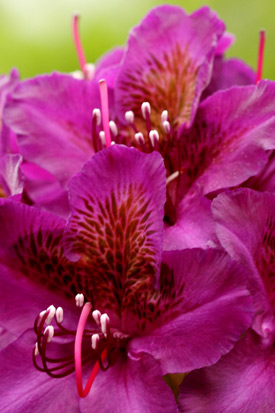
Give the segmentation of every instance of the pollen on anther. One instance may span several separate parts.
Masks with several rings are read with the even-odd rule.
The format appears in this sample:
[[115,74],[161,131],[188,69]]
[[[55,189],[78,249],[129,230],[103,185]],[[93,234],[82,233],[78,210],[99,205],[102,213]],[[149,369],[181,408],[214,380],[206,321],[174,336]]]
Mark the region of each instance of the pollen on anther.
[[95,321],[99,326],[100,324],[100,322],[101,314],[99,310],[94,310],[92,313],[92,315]]
[[84,295],[82,294],[77,294],[75,297],[76,306],[78,307],[82,307],[84,304]]
[[161,115],[161,122],[163,123],[168,120],[168,111],[166,110],[164,110]]
[[118,129],[116,123],[114,121],[110,121],[109,124],[110,129],[113,135],[116,136],[118,135]]
[[149,102],[143,102],[141,106],[141,107],[142,114],[144,118],[145,120],[147,116],[150,115],[151,111],[151,107]]
[[108,330],[108,325],[109,327],[110,320],[109,316],[105,313],[101,315],[100,319],[101,329],[103,334],[106,335]]
[[56,310],[54,306],[52,305],[48,307],[47,311],[49,311],[49,313],[45,321],[47,323],[45,324],[50,324],[56,312]]
[[100,109],[96,108],[94,109],[93,110],[93,115],[92,113],[93,118],[97,119],[96,120],[96,124],[99,126],[101,122],[101,113]]
[[37,356],[41,353],[39,353],[38,343],[36,341],[34,348],[34,355]]
[[167,120],[163,122],[163,127],[166,133],[169,133],[171,128],[170,125],[170,124]]
[[100,339],[99,334],[93,334],[91,338],[91,345],[94,350],[96,350],[99,340]]
[[64,315],[63,309],[62,307],[58,307],[56,310],[56,319],[58,323],[62,323],[63,319],[63,315]]
[[155,130],[151,130],[149,134],[149,138],[153,147],[155,147],[157,142],[159,141],[159,135],[157,131]]
[[54,327],[50,325],[51,326],[47,326],[44,332],[44,334],[47,338],[47,342],[50,342],[52,339],[54,335]]
[[125,119],[129,124],[133,124],[134,122],[134,115],[133,111],[129,111],[125,112]]
[[99,138],[103,147],[104,146],[106,145],[106,140],[105,133],[104,131],[100,131],[99,134]]
[[141,145],[145,143],[145,140],[143,134],[140,132],[139,132],[135,134],[135,139],[138,144]]

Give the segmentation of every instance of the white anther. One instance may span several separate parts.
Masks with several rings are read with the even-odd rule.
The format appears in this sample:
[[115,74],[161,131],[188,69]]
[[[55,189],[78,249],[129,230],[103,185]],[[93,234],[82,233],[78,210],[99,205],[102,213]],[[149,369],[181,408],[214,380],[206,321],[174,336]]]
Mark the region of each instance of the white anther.
[[167,185],[179,176],[180,172],[178,171],[175,172],[169,176],[166,180],[166,185]]
[[70,73],[73,78],[79,80],[83,80],[84,77],[82,71],[78,70],[77,70],[75,71],[74,71]]
[[40,315],[40,321],[42,319],[46,312],[46,310],[44,310],[40,312],[39,317]]
[[163,123],[168,120],[168,111],[166,110],[164,110],[161,115],[161,122]]
[[63,319],[63,315],[64,315],[63,309],[62,307],[58,307],[56,310],[56,319],[58,323],[62,323]]
[[99,125],[100,125],[101,121],[101,113],[100,109],[96,108],[94,109],[93,110],[93,118],[96,118],[96,124]]
[[134,122],[134,115],[133,111],[129,111],[125,112],[125,119],[129,124],[133,124]]
[[111,145],[115,145],[117,143],[115,141],[111,141]]
[[135,134],[135,138],[136,142],[140,145],[145,144],[145,140],[143,134],[140,132],[139,132]]
[[143,102],[141,106],[141,107],[142,114],[144,118],[145,120],[147,116],[147,112],[150,116],[151,111],[151,107],[149,102]]
[[157,131],[155,130],[151,130],[149,134],[149,138],[151,142],[153,147],[155,146],[156,140],[158,143],[159,139],[159,135]]
[[99,138],[103,147],[104,145],[105,147],[106,143],[105,132],[104,131],[100,131],[99,134]]
[[37,356],[41,353],[39,353],[38,343],[36,341],[34,349],[34,355]]
[[164,121],[163,123],[163,127],[166,133],[169,133],[171,128],[170,125],[171,124],[167,121]]
[[92,313],[92,315],[96,323],[99,325],[101,324],[100,320],[101,316],[101,312],[98,310],[94,310]]
[[118,129],[116,123],[114,121],[110,121],[109,123],[109,127],[113,135],[116,136],[118,135]]
[[110,320],[109,316],[105,313],[103,314],[102,314],[100,318],[101,328],[102,333],[105,335],[107,334],[108,326],[110,322]]
[[76,306],[78,307],[82,307],[84,304],[84,295],[82,294],[77,294],[75,297]]
[[91,63],[86,63],[84,67],[86,78],[86,79],[91,80],[94,78],[95,70],[95,65]]
[[45,321],[47,323],[45,324],[50,324],[52,320],[55,315],[56,311],[55,307],[52,305],[48,307],[47,311],[49,311],[49,313]]
[[100,339],[99,334],[93,334],[91,338],[91,344],[93,349],[96,350],[98,343]]
[[44,331],[44,335],[47,335],[47,342],[50,342],[52,339],[54,335],[54,327],[52,326],[47,326],[45,330]]

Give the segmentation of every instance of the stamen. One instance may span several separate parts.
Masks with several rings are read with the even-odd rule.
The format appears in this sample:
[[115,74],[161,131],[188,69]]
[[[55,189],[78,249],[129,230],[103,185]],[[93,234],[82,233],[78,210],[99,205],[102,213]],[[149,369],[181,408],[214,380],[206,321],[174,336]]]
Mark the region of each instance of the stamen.
[[45,322],[47,323],[45,324],[50,324],[56,312],[56,310],[54,306],[52,305],[48,307],[46,311],[49,311],[49,313],[47,317]]
[[[82,343],[83,335],[86,323],[92,307],[91,303],[86,303],[83,308],[79,321],[76,334],[74,351],[76,379],[77,390],[80,397],[86,397],[90,390],[96,376],[100,368],[99,360],[96,362],[89,377],[86,385],[83,390],[82,377],[82,354],[81,356],[82,348]],[[105,348],[101,354],[101,362],[103,363],[107,355],[107,349]]]
[[93,110],[93,114],[92,112],[93,119],[97,120],[96,121],[96,125],[99,126],[101,122],[101,113],[100,109],[96,108],[94,109]]
[[151,130],[149,134],[149,138],[151,142],[151,144],[154,149],[158,149],[159,135],[157,131],[158,130]]
[[78,307],[82,307],[84,304],[84,295],[82,294],[77,294],[75,297],[76,306]]
[[151,111],[151,107],[149,102],[143,102],[141,106],[141,108],[142,114],[145,120],[146,120],[147,116],[150,115]]
[[62,323],[64,315],[63,309],[62,307],[58,307],[56,310],[56,319],[58,323]]
[[169,176],[166,180],[166,185],[167,185],[174,180],[181,174],[179,173],[181,172],[177,171],[175,172]]
[[93,334],[91,338],[91,344],[93,349],[96,350],[97,348],[98,343],[100,339],[99,334]]
[[133,111],[129,111],[125,112],[125,119],[129,124],[133,124],[134,122],[134,115]]
[[163,123],[163,127],[165,131],[167,134],[170,133],[171,127],[170,128],[170,123],[168,121],[164,121]]
[[79,28],[78,24],[79,20],[79,14],[75,13],[72,20],[72,27],[73,37],[79,62],[82,71],[85,78],[89,78],[88,77],[86,70],[86,60],[82,46],[79,33]]
[[37,342],[35,343],[34,352],[35,356],[38,356],[39,354],[38,343]]
[[51,326],[47,326],[44,332],[44,334],[46,338],[48,343],[51,341],[54,335],[54,327],[50,325]]
[[106,143],[106,147],[109,147],[111,144],[111,140],[109,124],[109,117],[108,96],[108,91],[107,84],[104,78],[99,81],[100,94],[101,100],[102,114],[103,122],[103,126],[105,134]]
[[106,147],[106,140],[105,133],[104,131],[100,131],[99,133],[99,137],[102,148]]
[[101,314],[100,320],[102,333],[106,336],[109,329],[110,319],[109,317],[105,312],[102,316]]
[[118,129],[116,123],[114,121],[110,121],[109,123],[109,127],[111,132],[114,137],[116,137],[118,134]]
[[100,320],[101,316],[101,314],[99,310],[94,310],[92,313],[92,315],[96,323],[100,326],[101,324]]
[[262,79],[263,61],[264,54],[265,40],[265,30],[261,30],[259,34],[259,42],[258,57],[257,72],[256,79],[256,83],[257,83]]
[[166,110],[164,110],[161,115],[161,122],[163,123],[168,120],[168,111]]

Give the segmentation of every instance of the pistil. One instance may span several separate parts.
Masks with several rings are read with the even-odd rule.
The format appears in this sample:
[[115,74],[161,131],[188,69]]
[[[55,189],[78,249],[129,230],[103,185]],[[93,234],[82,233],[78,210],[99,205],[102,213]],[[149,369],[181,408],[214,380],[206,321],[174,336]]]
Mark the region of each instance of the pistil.
[[259,34],[259,42],[258,57],[257,72],[256,79],[256,83],[257,83],[262,79],[263,63],[264,54],[265,40],[265,30],[261,30]]

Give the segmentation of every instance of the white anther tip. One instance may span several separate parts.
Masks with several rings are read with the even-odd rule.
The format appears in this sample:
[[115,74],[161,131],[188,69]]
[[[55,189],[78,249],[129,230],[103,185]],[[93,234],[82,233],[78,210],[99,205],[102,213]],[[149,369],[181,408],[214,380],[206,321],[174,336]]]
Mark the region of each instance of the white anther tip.
[[45,321],[47,323],[45,324],[50,324],[56,312],[56,310],[54,306],[52,304],[51,307],[50,305],[46,311],[49,312],[49,313]]
[[135,134],[135,139],[138,144],[141,145],[145,143],[145,140],[143,134],[140,132],[139,132]]
[[93,349],[96,350],[98,343],[100,338],[98,334],[93,334],[91,338],[91,344]]
[[133,111],[129,111],[125,112],[125,119],[129,124],[133,124],[134,120],[134,115]]
[[110,121],[109,123],[109,127],[113,135],[116,136],[118,135],[118,131],[116,123],[114,121]]
[[168,121],[164,121],[163,123],[163,127],[166,133],[169,133],[170,131],[170,123]]
[[161,115],[161,119],[162,123],[168,120],[168,111],[166,110],[164,110]]
[[101,313],[99,310],[94,310],[92,313],[92,315],[95,321],[98,325],[100,325]]
[[149,134],[149,138],[151,142],[153,147],[155,146],[155,143],[159,141],[159,135],[157,131],[158,130],[151,130]]
[[96,124],[99,125],[100,125],[101,121],[101,113],[100,109],[96,108],[94,108],[92,113],[93,118],[96,118]]
[[37,356],[41,353],[39,353],[38,343],[36,341],[34,348],[34,355]]
[[99,139],[100,139],[103,146],[107,145],[106,144],[105,132],[104,131],[100,131],[99,134]]
[[62,307],[58,307],[56,310],[56,319],[58,323],[62,323],[64,314],[63,309]]
[[52,339],[54,335],[54,327],[52,326],[47,326],[44,332],[44,335],[47,335],[47,342],[50,342]]
[[101,85],[102,84],[106,84],[106,80],[103,78],[99,80],[99,84]]
[[151,111],[151,107],[149,102],[143,102],[141,106],[141,109],[143,117],[146,119],[146,115],[149,114],[150,116]]
[[109,316],[105,313],[101,315],[100,319],[101,329],[103,334],[106,335],[107,333],[108,326],[110,322],[110,320]]
[[79,307],[83,307],[84,303],[84,295],[82,294],[77,294],[75,297],[76,306]]

